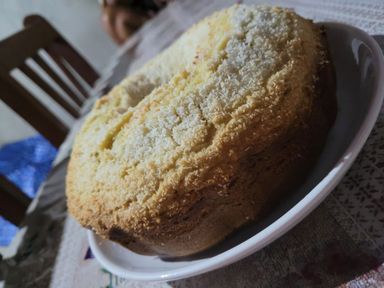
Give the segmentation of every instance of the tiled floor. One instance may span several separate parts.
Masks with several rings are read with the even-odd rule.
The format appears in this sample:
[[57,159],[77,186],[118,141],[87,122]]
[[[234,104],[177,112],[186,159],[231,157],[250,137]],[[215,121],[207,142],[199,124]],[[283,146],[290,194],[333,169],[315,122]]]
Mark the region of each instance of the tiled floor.
[[[21,29],[23,19],[26,15],[33,14],[38,14],[42,15],[50,21],[80,52],[98,71],[102,71],[117,48],[102,29],[100,22],[100,8],[97,0],[0,0],[0,39],[3,39]],[[32,128],[16,115],[0,101],[0,146],[6,143],[26,137],[36,133]]]

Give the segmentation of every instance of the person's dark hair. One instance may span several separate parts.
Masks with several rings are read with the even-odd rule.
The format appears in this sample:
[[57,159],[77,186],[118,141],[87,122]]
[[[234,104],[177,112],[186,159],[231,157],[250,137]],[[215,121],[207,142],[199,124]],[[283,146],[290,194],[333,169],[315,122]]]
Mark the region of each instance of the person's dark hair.
[[116,5],[128,7],[134,10],[142,12],[157,12],[162,8],[169,2],[171,1],[168,0],[106,0],[102,1],[105,2],[110,5]]

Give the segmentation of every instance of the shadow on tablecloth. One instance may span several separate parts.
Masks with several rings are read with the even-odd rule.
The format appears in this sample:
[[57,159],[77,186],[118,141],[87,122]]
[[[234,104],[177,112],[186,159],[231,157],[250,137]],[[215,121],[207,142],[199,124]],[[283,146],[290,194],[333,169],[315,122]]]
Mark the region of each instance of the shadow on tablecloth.
[[219,270],[187,279],[168,283],[173,287],[209,287],[213,288],[226,287],[335,287],[380,266],[380,260],[374,256],[374,251],[365,251],[354,243],[328,212],[325,204],[318,208],[306,219],[289,233],[260,251],[241,261]]

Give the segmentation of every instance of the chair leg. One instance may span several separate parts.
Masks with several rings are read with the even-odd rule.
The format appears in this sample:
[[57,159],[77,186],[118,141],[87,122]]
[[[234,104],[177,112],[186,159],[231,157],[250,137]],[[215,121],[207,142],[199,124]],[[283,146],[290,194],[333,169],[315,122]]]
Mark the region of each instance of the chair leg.
[[29,197],[22,193],[14,184],[4,177],[5,176],[0,175],[0,215],[15,225],[19,226],[24,217],[26,211],[31,201]]

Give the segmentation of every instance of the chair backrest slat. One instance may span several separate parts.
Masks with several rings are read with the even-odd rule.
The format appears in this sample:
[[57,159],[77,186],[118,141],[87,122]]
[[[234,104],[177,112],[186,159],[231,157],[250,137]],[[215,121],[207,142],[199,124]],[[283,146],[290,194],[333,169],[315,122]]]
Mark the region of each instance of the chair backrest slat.
[[12,183],[8,179],[2,175],[0,175],[0,214],[8,220],[14,224],[19,225],[23,218],[23,216],[28,207],[28,206],[31,201],[28,197],[24,194]]
[[81,105],[84,101],[85,100],[83,97],[79,97],[60,77],[49,65],[45,63],[44,59],[38,54],[32,56],[32,58],[43,70],[52,79],[76,104]]
[[21,31],[1,41],[0,50],[0,61],[1,71],[8,72],[24,63],[26,59],[35,55],[37,51],[41,48],[48,47],[52,43],[53,43],[60,37],[58,33],[49,25],[45,25],[45,22],[36,23],[36,25],[28,27]]
[[60,105],[69,113],[74,117],[77,118],[80,116],[79,110],[74,107],[68,102],[60,95],[49,85],[34,71],[27,65],[24,63],[18,67],[25,75],[43,90],[49,95]]
[[1,75],[0,80],[0,99],[6,103],[9,107],[15,111],[28,122],[45,137],[55,146],[58,147],[65,138],[68,131],[68,129],[63,122],[32,95],[15,80],[10,75]]
[[68,49],[69,43],[63,38],[61,38],[49,47],[51,51],[65,59],[68,64],[76,71],[81,75],[84,80],[88,85],[92,87],[95,83],[99,76],[95,71],[88,63],[76,50],[72,49]]
[[55,49],[47,48],[49,49],[46,49],[47,52],[59,67],[73,84],[76,88],[81,94],[84,98],[88,98],[88,94],[84,87],[83,87],[79,81],[68,68],[66,65],[66,59],[64,58],[59,54],[57,52]]

